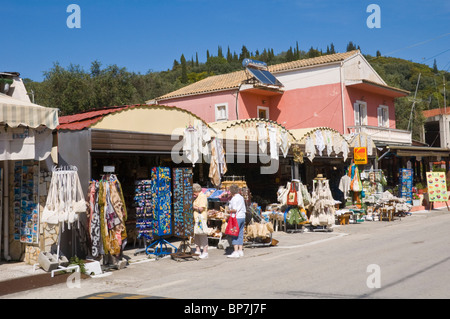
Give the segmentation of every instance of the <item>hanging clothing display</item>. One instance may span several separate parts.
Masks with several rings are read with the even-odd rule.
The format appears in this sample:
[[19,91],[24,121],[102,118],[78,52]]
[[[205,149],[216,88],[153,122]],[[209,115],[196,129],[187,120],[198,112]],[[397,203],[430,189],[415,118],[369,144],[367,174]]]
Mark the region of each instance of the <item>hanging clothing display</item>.
[[61,223],[64,228],[64,222],[68,224],[69,229],[74,222],[79,222],[79,213],[85,213],[87,208],[86,201],[81,186],[76,167],[69,168],[53,168],[51,181],[47,196],[47,200],[42,215],[42,221],[51,224],[56,224]]
[[269,130],[270,149],[270,155],[271,159],[279,160],[278,151],[278,133],[277,129],[273,127],[269,127],[268,132]]
[[189,126],[189,127],[185,129],[183,137],[183,152],[186,156],[187,159],[191,162],[194,167],[196,165],[194,164],[198,161],[199,157],[200,146],[199,141],[199,137],[198,130],[191,126]]
[[285,159],[287,155],[291,144],[291,143],[289,140],[289,135],[288,131],[284,130],[283,130],[280,135],[280,141],[281,139],[280,148]]
[[321,130],[316,130],[315,133],[315,144],[319,152],[319,155],[322,156],[322,153],[325,148],[325,141]]
[[104,255],[103,244],[101,233],[101,229],[100,214],[98,202],[98,190],[99,186],[97,180],[90,183],[88,194],[89,203],[88,216],[88,229],[89,235],[91,242],[91,255],[95,258],[101,255]]
[[194,235],[193,196],[193,191],[192,187],[193,183],[193,172],[191,168],[173,168],[173,203],[174,225],[174,235],[184,238]]
[[349,150],[349,146],[346,140],[344,139],[343,138],[341,145],[341,149],[343,154],[343,158],[344,162],[346,161],[348,156]]
[[153,224],[153,234],[157,236],[163,236],[172,234],[171,221],[172,216],[171,205],[172,204],[171,197],[171,181],[170,168],[166,167],[153,167],[151,172],[152,184],[151,182],[152,196]]
[[349,196],[351,179],[347,174],[343,176],[340,178],[339,189],[343,194],[345,201]]
[[262,153],[266,153],[267,145],[267,131],[266,124],[264,123],[259,123],[257,124],[258,140],[258,144],[260,149]]
[[91,253],[93,257],[109,254],[115,256],[119,255],[126,244],[126,240],[127,236],[125,224],[127,217],[127,213],[121,185],[115,174],[104,175],[100,181],[91,181],[89,188],[89,201],[88,231],[91,241]]
[[327,154],[330,158],[332,151],[333,153],[333,145],[332,132],[328,130],[325,130],[324,133],[325,137],[324,137],[325,139]]
[[311,162],[312,162],[315,157],[315,152],[316,152],[314,144],[314,142],[311,136],[308,135],[305,139],[305,151],[306,155]]
[[342,152],[343,143],[342,142],[342,138],[339,133],[335,132],[332,137],[333,142],[333,148],[336,156],[337,158],[338,154]]
[[313,180],[312,205],[312,210],[310,218],[310,221],[313,226],[324,226],[331,227],[335,222],[335,202],[332,196],[331,191],[329,185],[329,180],[322,178],[317,178]]
[[205,123],[199,121],[197,125],[197,128],[199,140],[198,145],[199,143],[200,154],[203,154],[204,156],[208,156],[210,152],[209,149],[209,143],[211,140],[211,136],[207,126],[206,127]]
[[211,155],[210,162],[209,177],[211,181],[216,187],[220,185],[221,181],[221,177],[227,172],[227,166],[225,160],[225,154],[223,148],[222,139],[214,138],[211,142]]

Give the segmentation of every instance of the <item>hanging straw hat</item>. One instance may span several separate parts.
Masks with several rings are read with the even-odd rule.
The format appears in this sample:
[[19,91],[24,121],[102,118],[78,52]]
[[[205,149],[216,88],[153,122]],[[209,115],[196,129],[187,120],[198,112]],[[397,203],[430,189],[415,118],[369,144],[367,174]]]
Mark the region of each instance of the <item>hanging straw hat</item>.
[[313,179],[317,180],[325,180],[327,179],[323,177],[323,174],[319,174],[316,176],[317,177]]

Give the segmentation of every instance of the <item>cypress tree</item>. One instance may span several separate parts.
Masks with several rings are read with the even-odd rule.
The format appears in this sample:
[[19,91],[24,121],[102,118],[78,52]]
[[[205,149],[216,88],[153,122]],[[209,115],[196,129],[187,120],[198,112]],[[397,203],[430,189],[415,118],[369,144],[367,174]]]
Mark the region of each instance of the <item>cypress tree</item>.
[[181,82],[183,83],[187,83],[188,82],[187,71],[186,58],[185,60],[184,54],[182,54],[180,60],[182,68],[181,78]]

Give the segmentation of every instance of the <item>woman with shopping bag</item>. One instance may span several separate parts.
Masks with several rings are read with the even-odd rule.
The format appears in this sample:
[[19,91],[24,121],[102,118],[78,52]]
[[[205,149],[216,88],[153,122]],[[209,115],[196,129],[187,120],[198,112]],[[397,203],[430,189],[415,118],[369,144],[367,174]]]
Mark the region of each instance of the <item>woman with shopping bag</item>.
[[229,189],[232,197],[230,201],[229,200],[228,212],[230,215],[225,233],[232,237],[232,245],[234,246],[234,250],[232,254],[231,254],[226,257],[232,258],[236,258],[243,257],[243,236],[245,223],[246,213],[246,207],[244,199],[239,193],[239,188],[236,184],[232,184]]

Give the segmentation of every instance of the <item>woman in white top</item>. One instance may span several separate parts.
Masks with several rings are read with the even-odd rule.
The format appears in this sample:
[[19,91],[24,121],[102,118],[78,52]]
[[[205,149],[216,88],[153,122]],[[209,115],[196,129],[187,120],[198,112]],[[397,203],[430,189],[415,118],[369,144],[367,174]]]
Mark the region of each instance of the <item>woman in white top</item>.
[[232,258],[236,258],[243,257],[243,237],[246,215],[246,207],[244,199],[239,193],[239,187],[235,184],[230,186],[229,190],[233,198],[229,202],[229,208],[228,212],[231,214],[236,214],[236,218],[239,226],[239,235],[236,237],[232,236],[232,245],[234,246],[234,250],[232,254],[227,257]]

